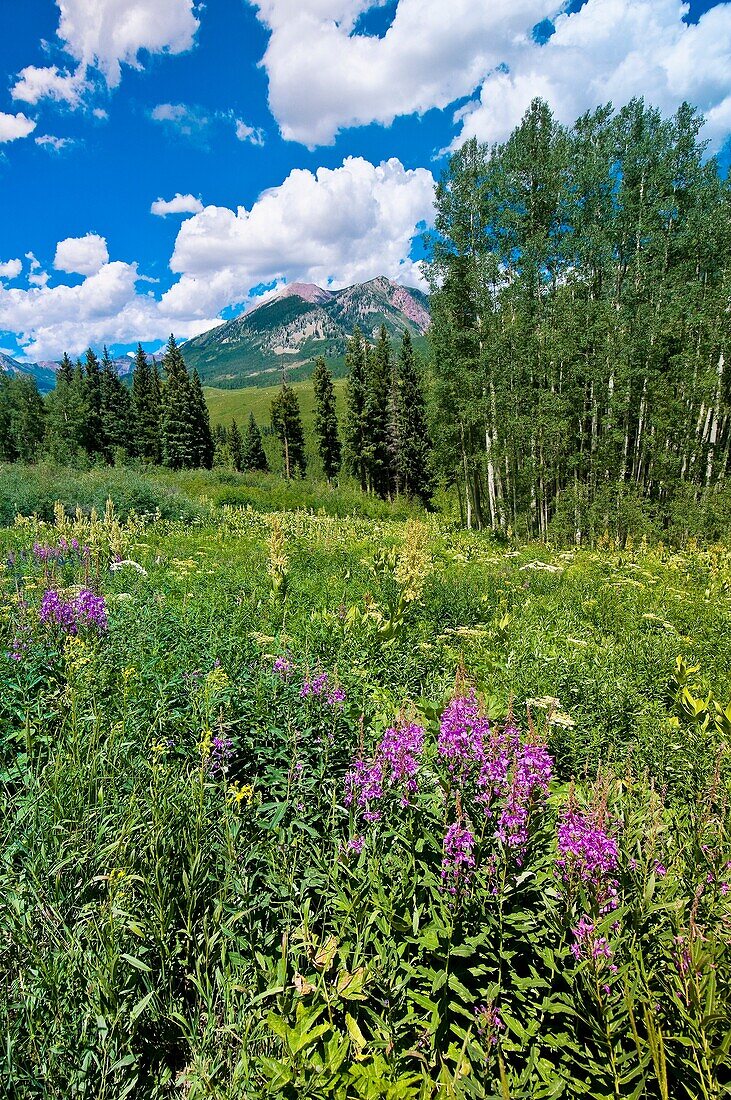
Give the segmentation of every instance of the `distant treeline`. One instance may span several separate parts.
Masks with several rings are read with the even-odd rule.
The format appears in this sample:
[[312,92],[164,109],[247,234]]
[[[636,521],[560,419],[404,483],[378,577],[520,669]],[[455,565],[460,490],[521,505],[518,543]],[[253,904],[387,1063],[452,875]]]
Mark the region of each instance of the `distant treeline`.
[[579,539],[590,524],[613,522],[627,507],[666,520],[680,510],[709,506],[728,481],[730,459],[731,191],[714,158],[705,159],[699,114],[686,104],[670,120],[636,100],[616,114],[609,105],[584,116],[570,129],[558,124],[545,103],[537,99],[505,144],[489,147],[470,140],[454,155],[438,187],[436,229],[431,244],[434,435],[437,470],[459,490],[463,515],[471,525],[520,529],[542,537],[559,528]]
[[213,466],[214,445],[207,408],[197,371],[189,374],[176,342],[171,335],[162,360],[162,377],[156,363],[150,364],[142,346],[138,346],[130,389],[120,380],[105,347],[101,361],[91,348],[75,365],[65,353],[58,369],[56,387],[43,402],[32,378],[0,376],[0,459],[30,461],[45,455],[61,463],[78,461],[82,456],[94,462],[119,463],[133,458],[175,469]]

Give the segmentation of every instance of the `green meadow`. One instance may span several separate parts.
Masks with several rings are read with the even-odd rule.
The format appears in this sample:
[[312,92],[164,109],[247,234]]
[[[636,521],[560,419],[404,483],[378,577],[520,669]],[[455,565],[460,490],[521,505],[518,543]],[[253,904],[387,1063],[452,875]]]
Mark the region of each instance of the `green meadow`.
[[[257,500],[226,502],[223,484],[194,485],[194,474],[147,481],[149,508],[131,474],[126,502],[117,483],[118,508],[74,507],[79,482],[59,473],[49,487],[67,504],[9,520],[0,532],[0,623],[3,657],[0,828],[1,1094],[26,1097],[349,1098],[720,1097],[728,1093],[731,1026],[729,767],[731,632],[731,556],[727,548],[601,542],[592,550],[496,541],[424,514],[329,515],[315,507],[262,510]],[[109,471],[92,471],[82,482],[88,493],[109,491]]]

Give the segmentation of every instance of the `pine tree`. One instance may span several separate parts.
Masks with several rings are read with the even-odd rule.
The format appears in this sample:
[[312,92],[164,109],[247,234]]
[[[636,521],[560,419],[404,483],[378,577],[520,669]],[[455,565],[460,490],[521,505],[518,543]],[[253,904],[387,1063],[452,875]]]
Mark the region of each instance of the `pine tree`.
[[341,450],[332,375],[321,355],[317,360],[313,374],[313,381],[315,401],[315,410],[314,429],[324,473],[329,483],[337,475],[341,464]]
[[213,429],[214,455],[214,467],[228,466],[232,458],[230,447],[230,433],[223,424],[217,423]]
[[44,438],[45,428],[45,406],[33,376],[20,376],[11,380],[10,391],[10,431],[15,457],[23,462],[31,462],[38,458]]
[[252,412],[250,412],[242,447],[242,465],[244,469],[252,470],[267,471],[269,466],[264,448],[260,430]]
[[187,468],[196,465],[199,454],[199,439],[194,420],[195,415],[190,382],[184,359],[172,334],[169,339],[163,359],[165,375],[164,396],[161,423],[162,463],[172,469]]
[[364,414],[364,453],[369,489],[384,499],[391,493],[394,485],[394,475],[389,434],[389,410],[392,376],[389,339],[386,329],[382,325],[377,343],[367,356],[366,395]]
[[278,395],[273,399],[271,407],[271,425],[281,444],[285,477],[289,480],[298,469],[302,477],[306,469],[306,461],[304,449],[304,437],[298,399],[294,391],[285,381]]
[[244,469],[243,454],[243,442],[241,434],[235,419],[232,418],[231,426],[228,431],[228,448],[231,463],[235,471],[240,472]]
[[[84,376],[88,410],[85,425],[85,448],[89,454],[103,456],[105,452],[105,443],[101,411],[102,407],[102,373],[99,359],[90,347],[85,356]],[[78,375],[74,380],[78,383]]]
[[358,479],[362,492],[367,490],[367,473],[365,452],[366,440],[365,410],[366,406],[366,379],[367,349],[359,328],[356,324],[352,337],[348,342],[346,353],[346,366],[348,370],[346,386],[346,418],[344,432],[344,464],[347,471]]
[[210,423],[210,418],[200,378],[197,372],[194,368],[190,384],[192,422],[193,426],[194,466],[209,469],[213,466],[214,450],[214,443]]
[[396,461],[399,491],[409,497],[417,497],[426,503],[430,499],[431,483],[429,464],[431,449],[429,437],[425,395],[416,362],[410,332],[405,329],[398,360],[397,383],[397,397],[395,408]]
[[68,355],[64,353],[56,375],[56,386],[46,400],[46,444],[51,457],[58,462],[70,462],[83,449],[85,440],[86,420],[88,409],[83,378],[80,387],[76,385],[74,365]]
[[130,393],[121,381],[105,346],[103,352],[101,372],[101,407],[100,411],[104,444],[104,451],[107,461],[113,462],[118,457],[123,457],[134,453],[132,438],[132,405]]
[[159,383],[156,366],[150,366],[147,356],[140,343],[138,345],[132,379],[132,396],[133,428],[135,451],[144,461],[158,465],[161,460],[161,405]]

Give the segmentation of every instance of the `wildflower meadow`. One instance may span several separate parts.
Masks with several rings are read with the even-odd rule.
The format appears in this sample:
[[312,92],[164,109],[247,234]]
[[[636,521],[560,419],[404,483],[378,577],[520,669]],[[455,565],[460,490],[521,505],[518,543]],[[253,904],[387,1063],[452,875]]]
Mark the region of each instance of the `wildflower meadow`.
[[129,513],[122,522],[109,503],[105,513],[56,506],[54,521],[22,517],[0,531],[0,792],[0,1032],[0,1095],[47,1098],[235,1100],[270,1096],[370,1100],[600,1098],[719,1100],[731,1090],[731,769],[731,552],[723,546],[678,548],[602,539],[592,551],[518,545],[459,530],[440,518],[358,518],[213,505],[181,520]]

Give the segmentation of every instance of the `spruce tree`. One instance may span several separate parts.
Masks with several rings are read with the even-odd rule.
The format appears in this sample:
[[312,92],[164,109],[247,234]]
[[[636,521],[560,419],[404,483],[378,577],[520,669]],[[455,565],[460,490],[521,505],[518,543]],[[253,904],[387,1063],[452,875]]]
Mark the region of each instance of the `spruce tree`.
[[[102,373],[99,359],[90,347],[85,355],[84,375],[86,394],[88,405],[88,411],[85,424],[85,448],[89,454],[103,456],[105,452],[105,443],[102,419]],[[74,378],[78,383],[78,375]]]
[[315,401],[315,410],[314,429],[324,473],[329,483],[337,474],[341,464],[341,450],[332,375],[321,355],[317,360],[313,374],[313,381]]
[[159,377],[156,373],[157,368],[150,365],[141,344],[138,343],[132,380],[132,396],[133,428],[135,451],[144,461],[158,465],[161,460],[161,406],[159,384]]
[[427,503],[431,493],[431,483],[429,464],[431,450],[429,436],[425,394],[417,366],[410,331],[406,329],[403,335],[398,361],[395,409],[396,465],[399,491],[409,497],[417,497]]
[[64,353],[56,375],[56,386],[46,400],[46,444],[51,457],[58,462],[69,462],[83,449],[85,440],[86,420],[88,409],[83,378],[81,382],[81,392],[75,382],[75,373],[74,366],[67,353]]
[[244,469],[243,454],[243,442],[241,434],[235,419],[232,418],[231,426],[228,431],[228,448],[231,464],[236,472],[240,472]]
[[252,412],[250,412],[243,440],[242,457],[243,468],[250,470],[268,471],[269,467],[260,430]]
[[213,466],[214,452],[214,443],[210,423],[210,418],[200,378],[197,372],[194,368],[190,384],[192,422],[193,426],[194,454],[194,466],[209,469]]
[[132,414],[131,394],[121,381],[105,346],[103,353],[101,373],[101,416],[105,458],[112,463],[119,456],[129,455],[133,453],[131,422]]
[[393,489],[394,477],[389,431],[389,412],[392,377],[390,345],[386,328],[382,325],[377,343],[367,356],[366,395],[364,414],[364,451],[368,482],[370,490],[383,498],[387,498]]
[[347,471],[358,479],[362,492],[367,490],[367,474],[365,450],[366,440],[365,410],[366,406],[366,372],[367,350],[359,327],[356,325],[346,351],[346,366],[348,370],[346,386],[346,416],[344,432],[344,464]]
[[214,466],[219,467],[228,465],[231,459],[230,444],[230,433],[223,424],[217,423],[213,429],[214,455]]
[[172,334],[169,339],[163,359],[165,375],[164,396],[161,423],[162,463],[172,469],[188,468],[196,465],[199,454],[199,437],[194,421],[195,415],[190,381],[183,357]]
[[273,399],[271,407],[271,425],[281,444],[285,477],[289,480],[298,470],[303,477],[306,469],[306,461],[304,449],[304,437],[298,399],[294,391],[287,382],[284,382],[278,395]]

